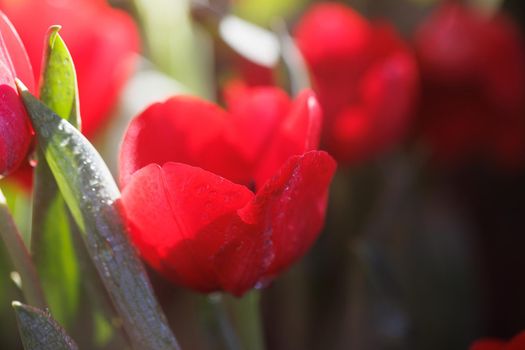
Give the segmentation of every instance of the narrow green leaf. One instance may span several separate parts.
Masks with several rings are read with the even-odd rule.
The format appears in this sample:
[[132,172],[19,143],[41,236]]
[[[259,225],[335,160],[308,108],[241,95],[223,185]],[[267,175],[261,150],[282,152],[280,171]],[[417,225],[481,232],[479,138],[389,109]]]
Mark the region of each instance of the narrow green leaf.
[[[37,159],[42,160],[37,163],[34,175],[33,210],[32,221],[31,248],[39,275],[51,310],[55,318],[61,323],[67,326],[72,323],[78,309],[80,284],[79,269],[71,235],[71,230],[66,207],[63,199],[59,192],[55,181],[41,151],[37,149]],[[58,115],[76,126],[80,126],[80,116],[78,106],[78,95],[75,69],[69,52],[64,42],[58,33],[60,26],[53,26],[47,31],[43,70],[40,83],[40,99]]]
[[89,253],[107,290],[112,298],[117,311],[122,319],[124,327],[131,339],[134,347],[138,349],[177,349],[178,345],[156,300],[144,267],[127,238],[126,228],[118,206],[119,191],[108,169],[94,148],[84,136],[69,123],[55,114],[28,92],[22,83],[18,81],[20,92],[30,116],[38,138],[38,143],[54,176],[60,190],[74,218],[82,233]]
[[78,129],[80,129],[81,122],[79,110],[78,93],[75,68],[70,54],[65,43],[59,34],[60,26],[53,26],[49,28],[46,39],[47,46],[46,46],[43,70],[40,86],[40,100],[58,115],[66,120]]
[[168,74],[198,95],[212,100],[214,96],[213,85],[213,44],[207,35],[202,32],[192,23],[190,13],[190,0],[134,0],[145,34],[151,59],[159,69]]
[[237,298],[227,295],[223,295],[224,301],[227,307],[232,313],[233,322],[243,345],[242,348],[249,348],[253,350],[265,350],[263,326],[260,305],[260,291],[256,290],[252,290],[241,298]]
[[[122,348],[126,342],[125,337],[117,330],[111,327],[111,321],[117,317],[109,299],[104,291],[103,285],[80,237],[76,225],[71,217],[41,150],[37,150],[38,156],[42,161],[37,164],[35,171],[35,181],[33,207],[33,216],[32,251],[50,308],[54,317],[80,339],[86,339],[87,344],[101,346],[109,343]],[[41,100],[57,114],[79,128],[80,120],[76,74],[72,59],[65,43],[59,34],[60,26],[52,26],[48,31],[46,39],[47,44],[40,85]],[[86,334],[85,330],[75,327],[81,316],[83,324],[91,316],[95,325],[93,334]],[[84,298],[82,305],[78,305],[83,294]]]
[[5,198],[0,190],[0,235],[4,242],[12,262],[21,279],[22,285],[22,291],[28,303],[42,308],[46,307],[46,303],[35,268],[28,251],[20,235],[7,206]]
[[31,216],[31,195],[21,184],[9,177],[0,180],[0,187],[6,199],[7,204],[16,225],[27,248],[30,250],[31,238],[31,220],[26,219]]
[[306,1],[304,0],[289,0],[285,1],[281,0],[244,0],[240,1],[235,1],[232,3],[233,7],[232,12],[245,19],[260,25],[269,25],[276,18],[281,18],[289,16],[300,11],[304,8]]
[[78,348],[74,341],[70,338],[61,326],[47,313],[37,308],[22,304],[15,301],[12,304],[16,314],[20,333],[23,345],[25,350],[73,350]]

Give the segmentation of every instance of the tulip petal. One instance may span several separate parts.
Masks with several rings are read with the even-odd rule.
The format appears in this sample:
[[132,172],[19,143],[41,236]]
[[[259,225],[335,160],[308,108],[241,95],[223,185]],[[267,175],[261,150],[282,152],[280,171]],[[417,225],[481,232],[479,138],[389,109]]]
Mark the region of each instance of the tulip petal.
[[226,243],[232,240],[239,230],[245,230],[249,227],[241,222],[236,212],[250,201],[254,194],[245,187],[238,185],[207,171],[184,164],[168,162],[162,167],[152,164],[140,169],[131,177],[122,194],[123,207],[130,222],[132,239],[141,250],[144,257],[151,265],[176,282],[204,291],[221,289],[212,259]]
[[489,339],[483,339],[477,341],[470,346],[468,350],[503,350],[507,349],[506,346],[505,342],[497,340]]
[[234,143],[230,138],[228,130],[231,126],[228,120],[228,115],[220,108],[210,103],[196,98],[179,96],[151,106],[131,122],[122,145],[120,157],[120,180],[121,186],[125,187],[129,176],[139,169],[149,164],[154,163],[161,165],[169,161],[175,161],[200,167],[239,183],[249,183],[249,177],[246,162],[239,154]]
[[[25,158],[28,151],[31,139],[31,128],[23,105],[17,90],[15,83],[16,74],[15,67],[24,67],[23,63],[19,61],[24,49],[20,42],[16,40],[16,33],[6,17],[0,11],[0,178],[10,173],[20,165]],[[20,68],[20,74],[25,74],[24,70]],[[9,49],[13,49],[13,56],[11,56]],[[32,78],[29,82],[33,82]]]
[[263,223],[263,232],[269,232],[273,250],[271,262],[261,281],[271,278],[302,256],[311,246],[320,232],[324,221],[329,184],[336,168],[336,164],[330,155],[322,151],[311,151],[302,155],[291,157],[282,167],[260,190],[252,202],[240,211],[241,217],[247,222],[259,220]]
[[260,155],[253,177],[258,189],[287,161],[290,156],[299,155],[318,148],[322,121],[322,113],[316,98],[312,91],[306,89],[296,99],[284,119],[277,128],[273,128],[272,139],[267,141],[264,153]]
[[331,3],[321,3],[311,7],[301,20],[295,31],[295,35],[299,48],[315,74],[337,77],[342,75],[347,76],[359,71],[363,68],[367,58],[366,52],[369,46],[372,33],[371,26],[355,11],[341,4]]
[[12,24],[4,13],[0,10],[0,29],[6,50],[9,54],[15,75],[18,78],[28,87],[29,91],[35,93],[35,82],[32,67],[30,63],[28,55],[18,34]]
[[[68,46],[75,65],[78,81],[83,134],[92,136],[109,115],[116,102],[117,97],[127,78],[132,72],[133,62],[139,47],[139,35],[136,26],[131,18],[122,11],[111,8],[106,1],[79,0],[75,1],[48,1],[36,0],[16,1],[0,0],[0,7],[15,25],[25,46],[35,72],[35,77],[39,79],[44,48],[44,38],[49,27],[53,25],[62,25],[61,35]],[[27,84],[24,77],[19,77]]]
[[511,339],[508,343],[505,348],[505,350],[520,350],[525,349],[525,331],[522,331]]
[[239,136],[239,141],[240,150],[245,154],[246,158],[254,162],[257,158],[261,156],[276,130],[289,112],[292,104],[288,96],[280,89],[269,87],[250,88],[237,85],[230,85],[225,92],[228,102],[228,111],[232,114],[231,118],[234,125],[235,131]]
[[359,162],[375,156],[393,146],[400,141],[408,127],[411,109],[415,101],[417,74],[416,64],[409,50],[392,27],[382,23],[370,23],[350,8],[343,5],[335,4],[320,4],[312,6],[297,25],[295,34],[298,45],[312,73],[314,89],[318,95],[324,114],[323,142],[327,149],[339,160],[349,164]]

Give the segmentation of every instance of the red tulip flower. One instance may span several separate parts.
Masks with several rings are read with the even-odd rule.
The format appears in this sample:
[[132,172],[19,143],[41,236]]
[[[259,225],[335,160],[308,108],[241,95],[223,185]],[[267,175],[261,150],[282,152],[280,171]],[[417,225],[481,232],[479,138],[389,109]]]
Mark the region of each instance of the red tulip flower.
[[437,161],[441,163],[458,163],[473,157],[487,159],[503,166],[514,166],[525,160],[525,120],[524,116],[525,78],[525,53],[518,29],[506,16],[500,14],[490,17],[460,4],[446,4],[439,9],[424,22],[417,33],[415,43],[421,67],[423,86],[423,91],[421,111],[421,131],[423,140],[427,143]]
[[500,340],[490,339],[483,339],[477,341],[471,345],[470,350],[525,350],[525,332],[521,332],[512,339],[510,341],[506,342]]
[[33,92],[34,88],[33,72],[24,47],[19,37],[14,28],[5,15],[0,10],[0,132],[0,178],[7,175],[16,169],[26,157],[31,142],[32,134],[29,120],[15,83],[15,78],[19,77]]
[[49,26],[58,24],[62,26],[61,35],[68,46],[74,62],[77,74],[83,133],[91,138],[106,120],[115,104],[120,91],[132,70],[135,56],[139,46],[139,36],[135,24],[129,16],[120,10],[112,9],[104,0],[70,0],[66,1],[46,0],[24,0],[18,1],[0,0],[0,9],[6,13],[19,31],[21,38],[27,49],[37,80],[40,75],[45,36]]
[[388,150],[398,143],[405,134],[411,122],[411,113],[415,102],[418,76],[416,65],[411,53],[393,28],[386,24],[370,23],[351,9],[343,5],[334,3],[325,3],[312,6],[302,18],[295,30],[296,41],[311,71],[315,90],[318,94],[325,116],[325,123],[323,131],[323,141],[328,150],[340,161],[352,164],[368,159]]
[[131,238],[147,262],[171,281],[202,292],[223,290],[239,296],[251,288],[264,285],[304,254],[314,242],[322,227],[326,208],[328,187],[335,169],[335,162],[327,153],[317,150],[322,113],[312,92],[304,92],[293,102],[283,92],[274,88],[254,88],[229,95],[229,110],[225,111],[215,105],[193,97],[174,97],[163,103],[154,104],[132,121],[123,141],[120,158],[121,203],[130,224]]

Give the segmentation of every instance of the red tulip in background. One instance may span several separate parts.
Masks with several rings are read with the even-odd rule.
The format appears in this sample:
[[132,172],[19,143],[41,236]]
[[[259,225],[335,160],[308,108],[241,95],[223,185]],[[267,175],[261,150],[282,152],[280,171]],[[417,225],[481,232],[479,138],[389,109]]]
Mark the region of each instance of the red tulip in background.
[[415,42],[422,72],[423,90],[421,116],[423,138],[430,147],[436,159],[441,162],[454,163],[472,157],[481,157],[492,160],[501,165],[514,166],[525,159],[525,119],[524,115],[525,79],[525,55],[518,29],[508,18],[501,14],[490,17],[458,4],[446,4],[436,11],[421,27],[418,31]]
[[0,10],[0,178],[10,173],[18,167],[25,158],[31,142],[32,132],[26,112],[17,90],[15,82],[15,78],[20,78],[28,86],[31,91],[34,91],[34,87],[33,72],[24,48],[14,28],[5,15]]
[[415,103],[418,75],[415,61],[407,47],[401,40],[393,28],[388,25],[371,23],[349,8],[336,3],[327,3],[312,6],[296,27],[295,36],[299,47],[312,72],[315,88],[325,115],[325,124],[323,130],[323,142],[327,148],[337,159],[347,163],[355,163],[374,156],[389,149],[398,143],[409,127],[411,119],[411,112]]
[[280,90],[274,88],[234,89],[228,93],[229,111],[225,111],[213,104],[191,97],[174,97],[163,103],[154,104],[132,121],[123,142],[120,159],[120,179],[122,190],[122,204],[129,221],[132,239],[147,262],[170,280],[202,292],[222,290],[241,295],[250,288],[264,284],[303,255],[316,239],[323,225],[329,184],[335,169],[335,162],[327,153],[317,150],[322,113],[312,92],[304,92],[293,102]]
[[20,36],[27,49],[37,80],[40,74],[45,36],[49,26],[57,24],[63,26],[60,34],[68,46],[75,64],[77,74],[83,133],[91,138],[107,118],[126,80],[132,71],[134,59],[139,48],[139,35],[133,20],[124,12],[112,8],[103,0],[70,0],[66,1],[46,0],[22,0],[18,1],[0,0],[0,9],[4,11],[19,31]]
[[525,332],[521,332],[508,342],[492,339],[484,339],[476,341],[475,343],[471,345],[470,350],[525,350]]

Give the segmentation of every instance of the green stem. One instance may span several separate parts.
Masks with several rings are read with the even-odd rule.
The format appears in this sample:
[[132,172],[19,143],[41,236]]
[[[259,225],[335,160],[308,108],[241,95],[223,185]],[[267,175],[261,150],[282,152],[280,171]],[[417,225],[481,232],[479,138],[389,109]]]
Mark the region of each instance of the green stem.
[[230,315],[225,304],[224,297],[223,293],[212,293],[207,298],[207,302],[213,314],[215,328],[219,331],[221,336],[224,343],[225,348],[229,350],[240,350],[242,349],[238,335],[234,326]]
[[28,303],[37,308],[45,309],[47,306],[41,285],[29,253],[25,245],[15,224],[6,202],[4,195],[0,189],[0,234],[6,246],[12,262],[16,270],[20,275],[22,282],[22,291]]
[[252,290],[240,299],[238,299],[231,297],[227,297],[226,301],[233,315],[234,321],[243,349],[256,350],[265,350],[263,326],[260,308],[260,292],[256,290]]

